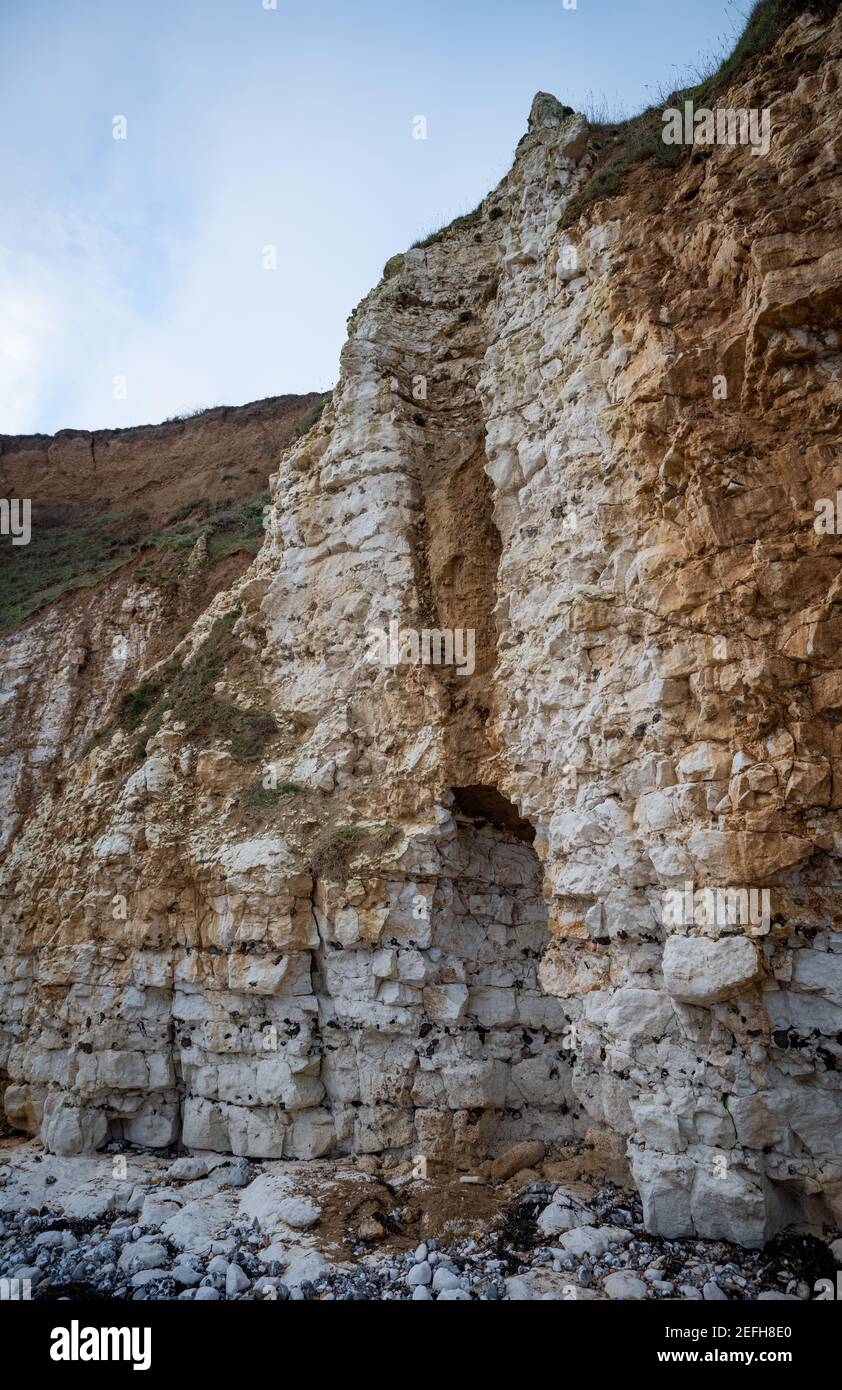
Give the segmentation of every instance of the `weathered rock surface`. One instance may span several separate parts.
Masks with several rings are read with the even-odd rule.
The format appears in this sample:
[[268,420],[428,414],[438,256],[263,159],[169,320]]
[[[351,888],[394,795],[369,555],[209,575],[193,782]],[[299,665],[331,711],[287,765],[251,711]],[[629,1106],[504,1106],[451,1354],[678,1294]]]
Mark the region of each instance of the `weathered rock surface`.
[[[594,164],[587,122],[541,96],[510,172],[473,217],[389,262],[384,280],[354,311],[333,404],[275,474],[271,526],[257,562],[198,619],[180,652],[197,653],[217,616],[236,612],[237,656],[214,679],[220,702],[271,709],[277,726],[259,766],[238,760],[233,744],[188,739],[174,718],[149,736],[140,767],[120,735],[64,770],[64,786],[37,807],[9,850],[4,877],[2,1040],[8,1118],[60,1152],[82,1153],[112,1138],[269,1158],[394,1151],[418,1162],[475,1162],[525,1140],[550,1144],[598,1127],[625,1142],[649,1231],[759,1243],[786,1223],[837,1222],[842,1208],[842,962],[836,865],[842,844],[839,539],[814,529],[815,499],[836,496],[840,457],[838,100],[842,25],[803,17],[727,94],[732,107],[770,106],[774,138],[764,159],[742,146],[710,146],[674,170],[638,169],[621,195],[591,206],[567,229],[563,212]],[[769,930],[665,920],[664,896],[686,886],[769,890]],[[403,628],[474,631],[474,667],[374,663],[370,635],[397,620]]]
[[665,987],[674,1000],[686,1003],[709,1006],[747,989],[761,978],[762,966],[758,950],[752,941],[743,936],[726,936],[714,941],[705,938],[672,936],[667,939],[662,964]]
[[[251,561],[245,550],[217,560],[192,555],[184,575],[143,576],[143,554],[95,585],[76,588],[3,634],[0,661],[0,850],[4,849],[38,801],[55,793],[91,738],[106,726],[122,694],[137,686],[148,667],[170,655],[184,630],[215,596],[238,578]],[[0,497],[32,499],[32,533],[55,535],[54,547],[67,543],[68,527],[113,517],[115,536],[123,534],[118,518],[148,533],[197,505],[232,504],[257,494],[317,395],[279,397],[241,407],[211,409],[187,419],[122,430],[64,430],[53,436],[0,436]],[[5,583],[12,567],[36,564],[28,547],[14,548],[3,538],[0,556],[0,585]]]

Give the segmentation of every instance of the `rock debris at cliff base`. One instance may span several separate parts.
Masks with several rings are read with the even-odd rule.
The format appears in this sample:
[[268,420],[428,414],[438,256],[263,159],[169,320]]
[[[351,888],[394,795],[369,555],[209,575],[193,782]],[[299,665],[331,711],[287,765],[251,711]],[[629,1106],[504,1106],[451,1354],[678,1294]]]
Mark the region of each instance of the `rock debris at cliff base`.
[[457,1174],[442,1174],[418,1183],[404,1165],[367,1160],[262,1163],[205,1153],[173,1159],[126,1151],[127,1178],[114,1179],[119,1152],[69,1160],[46,1154],[37,1145],[16,1143],[5,1151],[5,1181],[0,1184],[0,1278],[17,1279],[33,1299],[326,1301],[725,1300],[802,1300],[818,1297],[828,1279],[835,1288],[836,1258],[842,1259],[842,1241],[830,1246],[814,1238],[780,1238],[765,1252],[751,1252],[721,1241],[667,1240],[647,1235],[637,1194],[577,1173],[582,1158],[571,1154],[497,1181],[466,1185]]

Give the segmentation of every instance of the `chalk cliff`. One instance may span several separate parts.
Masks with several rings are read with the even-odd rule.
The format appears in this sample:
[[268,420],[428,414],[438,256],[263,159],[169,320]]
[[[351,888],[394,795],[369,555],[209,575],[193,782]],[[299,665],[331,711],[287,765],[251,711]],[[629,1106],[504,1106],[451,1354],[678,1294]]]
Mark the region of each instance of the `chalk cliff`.
[[[842,794],[840,537],[815,530],[816,503],[840,486],[841,18],[802,13],[773,47],[742,67],[718,105],[770,110],[772,138],[767,156],[741,144],[700,146],[673,167],[637,164],[600,200],[586,198],[605,134],[540,93],[511,170],[475,212],[388,263],[382,280],[353,313],[333,400],[274,472],[266,538],[252,565],[220,590],[102,721],[97,745],[63,760],[61,781],[33,800],[4,861],[1,1059],[8,1119],[62,1154],[94,1149],[112,1137],[267,1157],[386,1152],[469,1168],[518,1139],[559,1142],[599,1131],[625,1150],[650,1230],[760,1242],[780,1227],[842,1217],[842,918],[838,906]],[[475,633],[474,666],[372,662],[370,634],[395,622],[402,631]],[[710,888],[769,890],[766,922],[677,921],[664,911],[668,892]]]

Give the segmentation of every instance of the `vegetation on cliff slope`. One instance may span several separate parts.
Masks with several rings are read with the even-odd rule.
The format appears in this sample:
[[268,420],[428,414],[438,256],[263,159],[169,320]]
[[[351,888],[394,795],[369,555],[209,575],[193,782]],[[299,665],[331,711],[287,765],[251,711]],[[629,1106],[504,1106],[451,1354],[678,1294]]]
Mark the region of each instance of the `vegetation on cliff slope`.
[[141,554],[148,552],[137,572],[139,577],[179,586],[188,576],[188,555],[203,534],[206,538],[208,560],[213,562],[238,552],[257,553],[263,540],[263,513],[270,495],[265,490],[241,501],[223,500],[215,503],[202,499],[179,509],[162,527],[152,527],[145,513],[94,515],[90,510],[68,514],[58,525],[33,519],[31,540],[27,546],[12,546],[10,538],[0,536],[0,630],[6,630],[73,589],[89,588]]
[[90,741],[89,748],[106,741],[117,728],[136,735],[133,745],[134,757],[143,758],[147,741],[161,729],[165,711],[172,711],[173,720],[183,724],[187,738],[200,737],[224,741],[235,756],[247,761],[258,757],[265,741],[278,731],[272,714],[262,710],[244,709],[219,698],[214,689],[237,646],[231,632],[240,611],[235,608],[215,620],[206,639],[185,665],[176,656],[156,670],[149,680],[123,694],[113,721]]
[[332,396],[332,392],[325,392],[304,414],[296,426],[292,439],[296,441],[304,437],[319,420]]
[[842,0],[757,0],[748,17],[747,22],[732,52],[711,72],[696,84],[664,95],[659,102],[628,120],[616,123],[592,123],[600,156],[598,164],[590,180],[565,208],[561,224],[570,226],[589,204],[613,195],[621,189],[623,178],[633,167],[649,159],[662,166],[676,165],[692,155],[692,146],[667,145],[662,138],[663,127],[662,114],[665,107],[680,107],[684,101],[692,101],[697,105],[711,105],[719,93],[723,92],[747,63],[772,45],[794,19],[806,11],[827,18],[838,9]]

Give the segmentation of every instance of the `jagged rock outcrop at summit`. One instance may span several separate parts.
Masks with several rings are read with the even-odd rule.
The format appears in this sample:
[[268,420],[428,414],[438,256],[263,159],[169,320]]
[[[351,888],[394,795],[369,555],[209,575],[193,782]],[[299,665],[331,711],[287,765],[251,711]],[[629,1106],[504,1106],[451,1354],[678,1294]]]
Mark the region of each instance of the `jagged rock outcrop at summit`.
[[[111,1136],[266,1157],[385,1152],[470,1167],[515,1140],[561,1141],[597,1129],[625,1147],[651,1231],[761,1241],[788,1223],[838,1222],[842,1208],[842,957],[838,895],[842,794],[839,538],[814,529],[815,503],[840,485],[840,192],[838,119],[842,20],[802,16],[727,91],[731,107],[770,107],[773,138],[766,158],[741,145],[705,147],[674,168],[638,167],[614,197],[587,205],[568,228],[563,214],[594,168],[588,123],[540,93],[512,169],[476,213],[388,263],[383,279],[352,315],[333,402],[274,474],[270,530],[255,563],[199,616],[169,661],[146,674],[168,711],[99,745],[66,770],[63,789],[36,804],[9,851],[4,870],[2,1017],[7,1116],[60,1153],[94,1149]],[[769,889],[770,930],[751,935],[742,925],[678,926],[665,919],[664,895],[686,885]],[[375,664],[368,636],[397,620],[402,628],[475,631],[475,667]],[[260,725],[260,750],[241,756],[220,731],[221,708]]]

